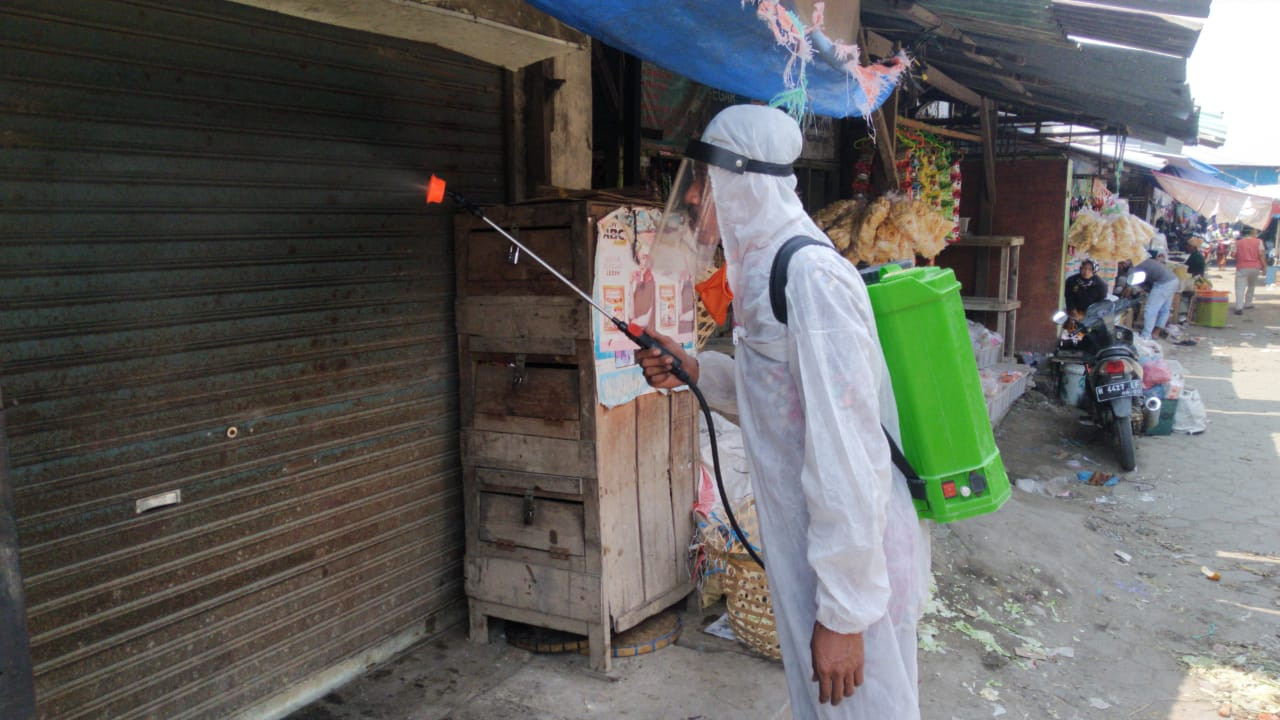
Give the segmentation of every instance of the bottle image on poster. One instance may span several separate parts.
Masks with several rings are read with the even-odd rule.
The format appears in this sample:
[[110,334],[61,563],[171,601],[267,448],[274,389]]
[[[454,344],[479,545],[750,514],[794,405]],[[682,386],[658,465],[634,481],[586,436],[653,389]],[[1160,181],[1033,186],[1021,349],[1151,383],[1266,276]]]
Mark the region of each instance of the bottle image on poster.
[[691,278],[686,275],[681,280],[679,323],[678,332],[682,335],[692,334],[695,330],[696,298],[694,287]]
[[[655,209],[623,207],[596,221],[597,235],[595,297],[617,317],[644,327],[651,327],[683,344],[693,340],[695,303],[691,282],[686,292],[684,275],[667,274],[654,267],[651,252],[661,212]],[[635,345],[606,320],[599,318],[596,323],[600,350],[611,352],[635,350]]]
[[672,283],[664,283],[659,288],[659,303],[660,311],[659,328],[664,334],[675,335],[678,315],[676,286]]
[[[595,276],[593,286],[594,297],[613,317],[661,332],[682,345],[689,352],[694,352],[695,291],[686,273],[667,272],[655,267],[651,253],[662,211],[653,208],[623,206],[596,220]],[[593,324],[597,393],[600,403],[607,407],[614,407],[647,393],[658,392],[647,385],[634,357],[636,345],[607,318],[596,312]]]

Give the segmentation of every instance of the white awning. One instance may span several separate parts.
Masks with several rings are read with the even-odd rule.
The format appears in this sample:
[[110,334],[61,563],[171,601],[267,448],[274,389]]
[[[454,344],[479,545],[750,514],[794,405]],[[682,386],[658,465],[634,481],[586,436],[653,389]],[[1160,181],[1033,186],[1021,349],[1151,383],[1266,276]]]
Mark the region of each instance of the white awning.
[[1159,186],[1177,201],[1192,208],[1207,218],[1216,216],[1219,222],[1239,222],[1261,230],[1266,228],[1271,219],[1273,202],[1272,198],[1229,188],[1202,183],[1159,172],[1152,172]]

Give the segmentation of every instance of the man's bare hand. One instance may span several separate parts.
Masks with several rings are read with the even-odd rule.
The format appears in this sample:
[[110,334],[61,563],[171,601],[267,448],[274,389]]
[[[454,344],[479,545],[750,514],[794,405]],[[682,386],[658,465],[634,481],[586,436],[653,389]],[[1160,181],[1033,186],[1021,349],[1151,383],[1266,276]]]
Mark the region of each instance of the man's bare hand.
[[864,647],[862,634],[841,634],[828,629],[815,621],[811,642],[812,663],[814,669],[813,680],[819,684],[819,702],[837,706],[843,699],[853,695],[856,687],[862,685],[864,668]]
[[[686,384],[671,373],[673,358],[656,348],[637,350],[636,356],[648,384],[653,387],[670,389],[682,386]],[[698,365],[696,360],[685,353],[678,343],[650,328],[646,328],[647,334],[677,357],[679,358],[684,369],[696,384],[698,377]]]

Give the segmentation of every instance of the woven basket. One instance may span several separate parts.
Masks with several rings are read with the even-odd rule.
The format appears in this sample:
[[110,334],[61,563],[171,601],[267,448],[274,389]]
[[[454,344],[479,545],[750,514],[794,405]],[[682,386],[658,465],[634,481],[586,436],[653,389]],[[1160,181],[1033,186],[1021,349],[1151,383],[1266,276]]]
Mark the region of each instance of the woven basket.
[[[726,543],[732,532],[725,525],[706,525],[701,530],[702,541],[711,566],[724,571],[715,575],[720,581],[721,588],[724,593],[731,626],[738,639],[754,652],[774,660],[781,660],[781,655],[767,577],[763,569],[746,552],[742,544],[736,540]],[[734,511],[739,525],[754,543],[760,543],[759,517],[753,500],[749,500]]]
[[731,626],[738,639],[754,652],[776,661],[781,661],[781,654],[767,577],[763,569],[746,553],[723,553],[709,548],[709,553],[715,562],[725,569],[722,582]]

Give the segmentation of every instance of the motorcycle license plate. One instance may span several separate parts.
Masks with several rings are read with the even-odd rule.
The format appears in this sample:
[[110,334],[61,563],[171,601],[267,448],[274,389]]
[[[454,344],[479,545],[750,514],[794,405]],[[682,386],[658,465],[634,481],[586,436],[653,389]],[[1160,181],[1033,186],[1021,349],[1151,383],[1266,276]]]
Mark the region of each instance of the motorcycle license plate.
[[1104,402],[1123,397],[1134,397],[1142,395],[1142,381],[1136,378],[1102,385],[1095,388],[1097,402]]

